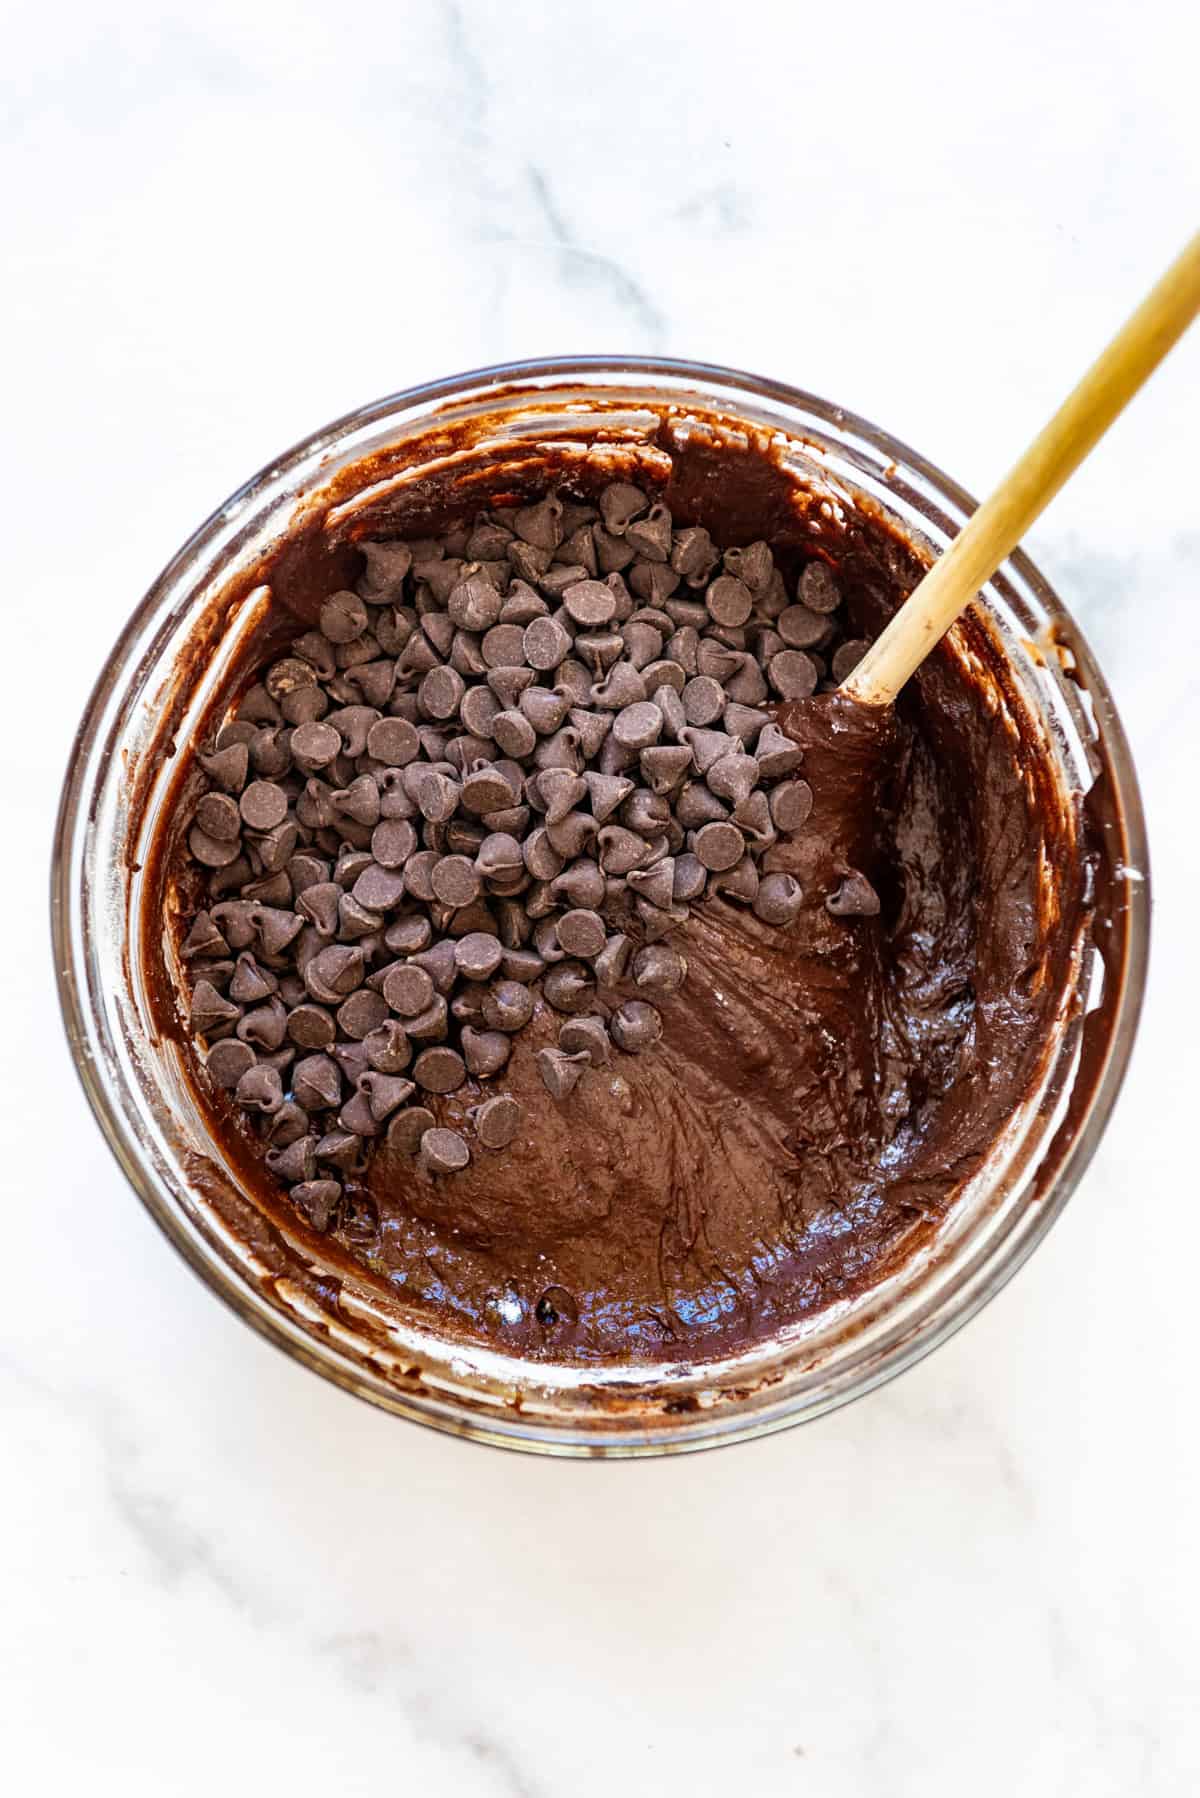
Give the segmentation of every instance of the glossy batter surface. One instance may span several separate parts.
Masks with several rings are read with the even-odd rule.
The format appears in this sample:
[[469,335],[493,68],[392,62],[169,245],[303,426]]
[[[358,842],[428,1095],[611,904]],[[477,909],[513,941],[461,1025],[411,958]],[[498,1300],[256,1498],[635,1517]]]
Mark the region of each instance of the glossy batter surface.
[[[673,940],[690,964],[685,987],[661,1003],[665,1034],[657,1048],[590,1074],[562,1104],[548,1095],[533,1061],[562,1021],[541,1011],[517,1040],[501,1085],[525,1107],[518,1141],[447,1180],[423,1175],[408,1158],[377,1151],[335,1234],[311,1244],[336,1286],[338,1264],[382,1285],[424,1327],[519,1353],[565,1360],[702,1359],[730,1352],[880,1279],[930,1231],[983,1160],[1038,1076],[1083,918],[1086,856],[1071,808],[1055,790],[1046,752],[1023,731],[981,637],[973,670],[943,649],[921,673],[895,715],[867,713],[833,693],[778,706],[777,720],[801,747],[815,808],[800,833],[775,845],[770,865],[795,874],[805,891],[804,910],[787,930],[774,930],[721,898],[706,901]],[[728,540],[779,525],[785,555],[804,535],[778,474],[748,460],[738,480],[713,459],[679,472],[665,494],[678,516],[697,518]],[[857,520],[836,567],[858,627],[868,633],[913,584],[914,559],[881,526]],[[293,620],[354,571],[346,548],[336,575],[299,546],[276,568],[284,613]],[[867,874],[883,899],[876,917],[834,917],[824,902],[852,869]],[[219,1094],[200,1093],[251,1191],[258,1151]],[[490,1086],[429,1101],[440,1122],[455,1126]],[[256,1188],[264,1218],[279,1214],[266,1177]]]

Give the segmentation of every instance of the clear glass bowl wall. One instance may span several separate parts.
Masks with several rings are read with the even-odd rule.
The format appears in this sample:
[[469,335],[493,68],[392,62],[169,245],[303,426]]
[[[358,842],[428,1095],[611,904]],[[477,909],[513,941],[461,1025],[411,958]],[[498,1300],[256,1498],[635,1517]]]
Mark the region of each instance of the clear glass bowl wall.
[[[515,443],[546,439],[592,445],[619,432],[626,444],[654,434],[662,405],[780,436],[789,462],[835,506],[866,497],[918,541],[940,550],[973,508],[969,497],[923,459],[868,423],[808,394],[733,371],[682,362],[579,360],[517,365],[478,372],[375,402],[308,439],[252,479],[195,533],[143,599],[103,670],[80,730],[63,794],[51,899],[65,1024],[91,1105],[135,1191],[187,1261],[244,1320],[311,1369],[397,1414],[484,1442],[542,1452],[598,1456],[675,1452],[730,1442],[802,1421],[863,1393],[921,1357],[973,1314],[1014,1272],[1059,1214],[1094,1149],[1120,1085],[1136,1026],[1145,972],[1149,905],[1144,827],[1134,771],[1109,691],[1073,621],[1028,559],[1016,553],[983,594],[991,625],[1069,791],[1086,791],[1102,769],[1110,798],[1102,840],[1102,874],[1112,893],[1105,970],[1095,949],[1078,969],[1080,1005],[1092,1015],[1065,1028],[1044,1083],[928,1247],[860,1300],[828,1310],[754,1350],[720,1363],[591,1369],[556,1367],[439,1340],[391,1310],[374,1289],[346,1280],[335,1312],[313,1303],[302,1276],[309,1257],[297,1243],[285,1244],[297,1277],[271,1269],[211,1203],[213,1179],[238,1185],[197,1108],[175,1045],[155,1037],[137,951],[147,892],[136,870],[162,817],[171,764],[149,779],[136,805],[164,698],[187,666],[186,709],[176,739],[180,747],[225,681],[254,607],[244,606],[204,658],[187,657],[231,577],[254,566],[338,472],[385,446],[402,444],[416,467],[429,429],[503,414],[503,433]],[[1093,1038],[1081,1059],[1081,1030]]]

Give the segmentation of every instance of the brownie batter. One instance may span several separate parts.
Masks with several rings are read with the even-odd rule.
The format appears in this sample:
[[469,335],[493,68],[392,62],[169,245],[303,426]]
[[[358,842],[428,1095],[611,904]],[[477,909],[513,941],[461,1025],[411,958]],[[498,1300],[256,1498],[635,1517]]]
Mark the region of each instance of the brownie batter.
[[[654,1000],[664,1022],[661,1042],[641,1055],[615,1055],[556,1102],[538,1068],[538,1052],[556,1043],[562,1018],[539,997],[501,1078],[422,1098],[439,1127],[469,1134],[470,1111],[492,1092],[512,1095],[525,1121],[508,1146],[439,1176],[381,1139],[328,1236],[308,1236],[262,1167],[262,1145],[197,1064],[197,1095],[260,1212],[326,1269],[333,1303],[340,1269],[374,1281],[429,1331],[556,1360],[703,1359],[731,1353],[883,1278],[936,1226],[1038,1079],[1086,923],[1087,853],[1077,807],[1063,795],[985,623],[966,623],[964,657],[942,646],[891,713],[868,712],[833,690],[771,706],[781,730],[800,747],[814,809],[800,830],[780,836],[762,867],[795,876],[805,898],[797,916],[780,930],[724,896],[707,896],[672,939],[689,963],[685,985]],[[769,443],[692,435],[683,451],[664,416],[663,455],[628,472],[660,493],[677,524],[702,523],[724,544],[765,536],[790,578],[815,554],[837,574],[855,632],[868,638],[917,581],[921,558],[865,507],[835,521]],[[363,565],[355,540],[447,529],[489,505],[527,500],[552,486],[589,499],[615,471],[540,445],[497,469],[474,447],[468,500],[455,473],[398,499],[387,492],[392,464],[354,471],[254,576],[271,587],[271,605],[238,677],[241,690]],[[149,872],[183,932],[201,897],[182,845],[194,768],[179,771],[177,819]],[[161,1026],[185,1039],[168,949],[154,932],[145,949]],[[859,876],[869,881],[881,905],[840,915],[826,902]]]

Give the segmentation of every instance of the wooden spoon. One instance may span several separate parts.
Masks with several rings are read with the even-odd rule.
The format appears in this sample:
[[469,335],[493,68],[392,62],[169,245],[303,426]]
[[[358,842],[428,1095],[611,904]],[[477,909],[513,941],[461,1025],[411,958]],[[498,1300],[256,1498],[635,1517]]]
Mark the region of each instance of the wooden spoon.
[[994,572],[1200,312],[1200,237],[1198,233],[1134,312],[990,497],[977,509],[843,683],[840,690],[863,703],[880,707],[893,703],[897,693]]

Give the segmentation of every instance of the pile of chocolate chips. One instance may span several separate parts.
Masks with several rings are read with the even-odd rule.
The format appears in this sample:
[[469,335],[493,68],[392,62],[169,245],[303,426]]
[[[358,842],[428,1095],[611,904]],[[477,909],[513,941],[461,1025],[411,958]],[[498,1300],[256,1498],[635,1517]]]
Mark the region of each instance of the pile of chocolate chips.
[[[771,705],[843,679],[867,645],[840,639],[838,584],[821,560],[809,561],[790,594],[766,542],[719,551],[704,528],[674,528],[669,510],[626,482],[611,484],[595,507],[553,495],[434,540],[366,543],[358,590],[332,593],[312,628],[263,674],[199,760],[207,779],[186,840],[207,875],[207,906],[193,917],[182,951],[191,973],[190,1029],[205,1045],[209,1076],[258,1122],[268,1164],[314,1227],[326,1229],[379,1136],[436,1175],[467,1166],[472,1146],[461,1132],[440,1127],[420,1098],[502,1076],[513,1037],[534,1015],[535,987],[563,1018],[557,1046],[538,1053],[548,1092],[562,1100],[587,1068],[651,1046],[662,1032],[653,998],[681,985],[687,963],[667,940],[704,896],[718,891],[775,927],[788,925],[802,901],[796,881],[758,865],[778,835],[802,827],[813,803],[796,747],[772,719]],[[478,1146],[503,1149],[522,1125],[517,1101],[495,1092],[469,1113]],[[875,908],[874,894],[846,893],[846,910]]]

